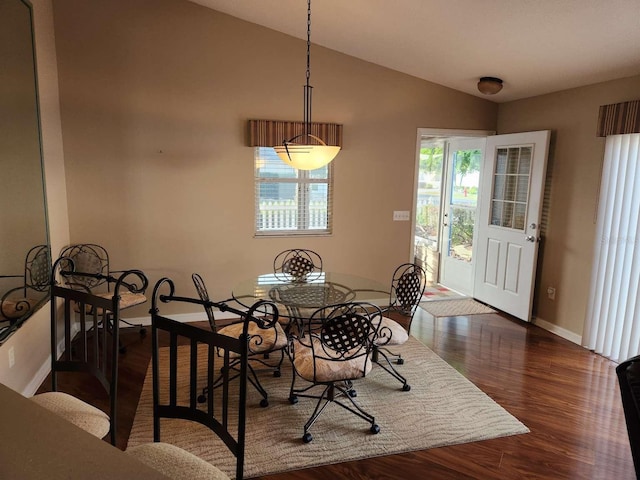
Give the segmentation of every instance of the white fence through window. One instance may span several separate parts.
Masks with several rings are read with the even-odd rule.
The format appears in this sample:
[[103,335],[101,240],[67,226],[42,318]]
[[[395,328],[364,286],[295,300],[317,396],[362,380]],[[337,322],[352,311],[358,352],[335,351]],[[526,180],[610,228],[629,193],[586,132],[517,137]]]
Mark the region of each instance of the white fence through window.
[[[298,210],[297,203],[293,200],[275,200],[271,201],[261,201],[259,204],[259,216],[257,220],[257,227],[258,231],[280,230],[296,230],[304,226],[299,225]],[[327,228],[327,201],[310,201],[307,215],[308,223],[307,229],[314,229],[323,230]]]

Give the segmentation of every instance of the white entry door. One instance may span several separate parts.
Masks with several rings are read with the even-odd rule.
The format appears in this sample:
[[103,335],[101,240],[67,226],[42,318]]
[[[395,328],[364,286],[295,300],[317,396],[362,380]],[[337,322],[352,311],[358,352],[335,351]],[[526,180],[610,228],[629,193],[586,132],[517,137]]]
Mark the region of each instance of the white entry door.
[[514,134],[492,136],[487,138],[482,175],[479,221],[476,227],[477,237],[476,265],[473,297],[525,321],[530,321],[538,250],[539,228],[550,134],[549,130]]

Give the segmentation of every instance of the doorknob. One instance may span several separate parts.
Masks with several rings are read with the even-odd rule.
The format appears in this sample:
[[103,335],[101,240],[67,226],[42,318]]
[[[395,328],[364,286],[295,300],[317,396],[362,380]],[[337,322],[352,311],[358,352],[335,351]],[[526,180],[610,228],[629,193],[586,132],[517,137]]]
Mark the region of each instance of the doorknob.
[[538,241],[538,238],[536,236],[532,235],[529,235],[525,237],[525,240],[530,242],[534,243]]

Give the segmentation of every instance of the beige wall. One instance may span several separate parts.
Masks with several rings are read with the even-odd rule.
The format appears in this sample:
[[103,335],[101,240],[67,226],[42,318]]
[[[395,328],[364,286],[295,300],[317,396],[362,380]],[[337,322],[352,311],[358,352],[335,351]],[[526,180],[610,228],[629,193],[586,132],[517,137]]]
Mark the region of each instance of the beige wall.
[[[605,140],[595,136],[599,106],[640,98],[640,76],[584,87],[500,105],[498,119],[498,133],[548,129],[552,130],[552,150],[549,167],[551,171],[551,200],[548,229],[544,244],[535,310],[538,318],[550,323],[562,333],[570,332],[576,336],[581,336],[588,302],[598,196]],[[546,294],[547,286],[554,286],[557,290],[555,301],[549,300]]]
[[[41,116],[43,149],[51,243],[54,252],[69,242],[66,193],[58,92],[58,83],[51,0],[31,0],[34,12],[37,63]],[[0,382],[26,395],[32,395],[48,373],[50,344],[50,320],[49,303],[32,317],[0,347]],[[11,369],[8,365],[8,350],[13,347],[15,355],[15,364]]]
[[[410,222],[392,222],[393,210],[411,210],[417,128],[496,129],[496,104],[318,47],[313,47],[311,81],[314,88],[314,120],[344,123],[344,148],[335,161],[334,233],[331,237],[255,239],[253,235],[254,212],[253,150],[245,145],[246,120],[254,118],[301,120],[305,59],[305,42],[219,13],[182,0],[111,0],[107,1],[57,0],[54,7],[68,193],[71,241],[101,243],[109,250],[114,268],[142,268],[153,282],[165,274],[175,280],[179,293],[195,295],[189,274],[201,272],[213,297],[226,298],[239,280],[271,269],[274,256],[283,249],[296,246],[314,249],[322,255],[327,270],[350,272],[388,282],[395,266],[409,259],[411,239]],[[148,304],[127,315],[146,315]]]

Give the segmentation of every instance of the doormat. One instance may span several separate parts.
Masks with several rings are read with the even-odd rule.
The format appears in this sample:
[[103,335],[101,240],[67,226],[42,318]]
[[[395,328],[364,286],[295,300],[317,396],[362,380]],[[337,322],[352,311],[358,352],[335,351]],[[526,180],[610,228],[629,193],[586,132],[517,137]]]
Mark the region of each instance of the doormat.
[[462,316],[480,314],[495,313],[495,310],[471,298],[466,298],[458,300],[450,300],[434,302],[421,302],[420,307],[435,317],[445,317]]
[[465,298],[465,296],[444,286],[436,284],[431,285],[427,285],[424,292],[422,301],[432,301],[449,299],[454,298]]

